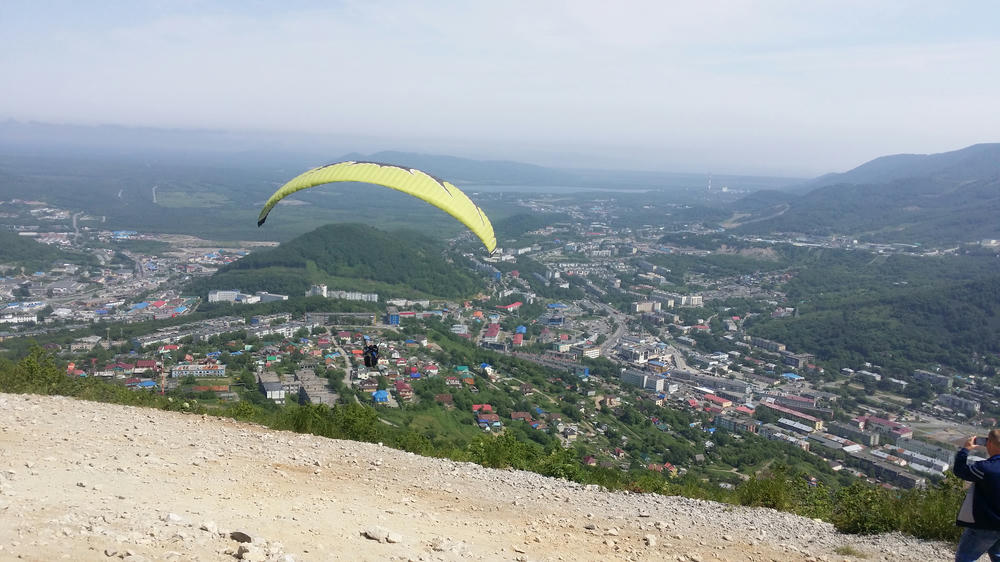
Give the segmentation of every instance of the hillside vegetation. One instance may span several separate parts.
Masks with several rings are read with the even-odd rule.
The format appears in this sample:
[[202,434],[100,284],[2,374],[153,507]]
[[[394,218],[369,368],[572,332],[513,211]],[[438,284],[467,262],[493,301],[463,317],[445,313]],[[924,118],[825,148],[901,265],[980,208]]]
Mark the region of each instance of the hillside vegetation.
[[465,268],[457,267],[443,257],[440,243],[411,232],[392,234],[361,224],[331,224],[302,235],[275,248],[257,251],[222,268],[210,278],[197,281],[188,287],[189,291],[204,295],[211,289],[237,288],[246,292],[267,291],[300,297],[312,284],[326,284],[332,289],[369,291],[398,296],[420,296],[459,297],[474,294],[481,286],[481,282]]
[[94,258],[82,254],[65,252],[11,232],[0,231],[0,262],[6,267],[23,268],[29,272],[46,269],[54,263],[76,263],[81,264],[94,262]]

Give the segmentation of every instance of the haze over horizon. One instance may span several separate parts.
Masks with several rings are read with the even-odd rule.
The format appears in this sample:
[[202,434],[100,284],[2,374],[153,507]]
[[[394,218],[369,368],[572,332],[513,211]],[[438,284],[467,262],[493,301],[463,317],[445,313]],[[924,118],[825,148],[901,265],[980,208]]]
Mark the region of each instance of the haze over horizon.
[[9,2],[0,8],[0,48],[17,55],[0,59],[0,120],[181,129],[213,129],[310,142],[345,151],[407,150],[488,159],[510,159],[552,166],[625,167],[650,170],[807,176],[846,170],[882,154],[946,152],[976,143],[997,141],[1000,116],[992,107],[1000,93],[1000,74],[990,71],[1000,59],[999,5],[965,2],[916,4],[900,1],[865,3],[728,2],[714,6],[672,6],[641,1],[616,12],[597,2],[472,4],[376,2],[295,2],[278,6],[263,2],[205,2],[117,3],[98,6],[59,2]]

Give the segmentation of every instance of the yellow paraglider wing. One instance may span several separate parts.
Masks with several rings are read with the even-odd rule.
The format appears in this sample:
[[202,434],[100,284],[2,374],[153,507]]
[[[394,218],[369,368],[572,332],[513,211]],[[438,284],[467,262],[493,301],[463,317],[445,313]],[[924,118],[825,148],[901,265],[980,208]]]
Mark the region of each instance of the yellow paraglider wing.
[[266,202],[259,215],[258,226],[263,224],[272,208],[284,197],[303,189],[334,182],[358,182],[376,184],[403,192],[423,200],[443,210],[461,222],[482,241],[487,250],[492,253],[496,247],[496,240],[492,226],[487,216],[461,191],[449,182],[443,181],[419,170],[379,163],[346,161],[312,169],[297,176],[279,188]]

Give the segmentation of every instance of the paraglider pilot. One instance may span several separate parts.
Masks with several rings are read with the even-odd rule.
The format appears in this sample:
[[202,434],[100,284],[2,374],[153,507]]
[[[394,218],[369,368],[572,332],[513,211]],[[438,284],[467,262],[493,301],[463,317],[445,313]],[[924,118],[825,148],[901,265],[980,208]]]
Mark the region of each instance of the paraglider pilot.
[[377,368],[379,351],[377,344],[371,343],[365,347],[363,355],[365,367],[372,368]]

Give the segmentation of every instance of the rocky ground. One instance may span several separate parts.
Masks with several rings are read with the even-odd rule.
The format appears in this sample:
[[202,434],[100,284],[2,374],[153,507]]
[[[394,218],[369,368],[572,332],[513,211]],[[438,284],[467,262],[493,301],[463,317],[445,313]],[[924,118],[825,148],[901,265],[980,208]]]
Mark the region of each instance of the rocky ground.
[[0,560],[295,560],[775,560],[947,560],[953,556],[948,545],[924,542],[896,535],[869,537],[840,535],[828,524],[764,509],[748,509],[682,498],[607,492],[530,473],[487,469],[471,464],[425,458],[379,446],[274,431],[225,419],[93,403],[64,398],[0,394]]

